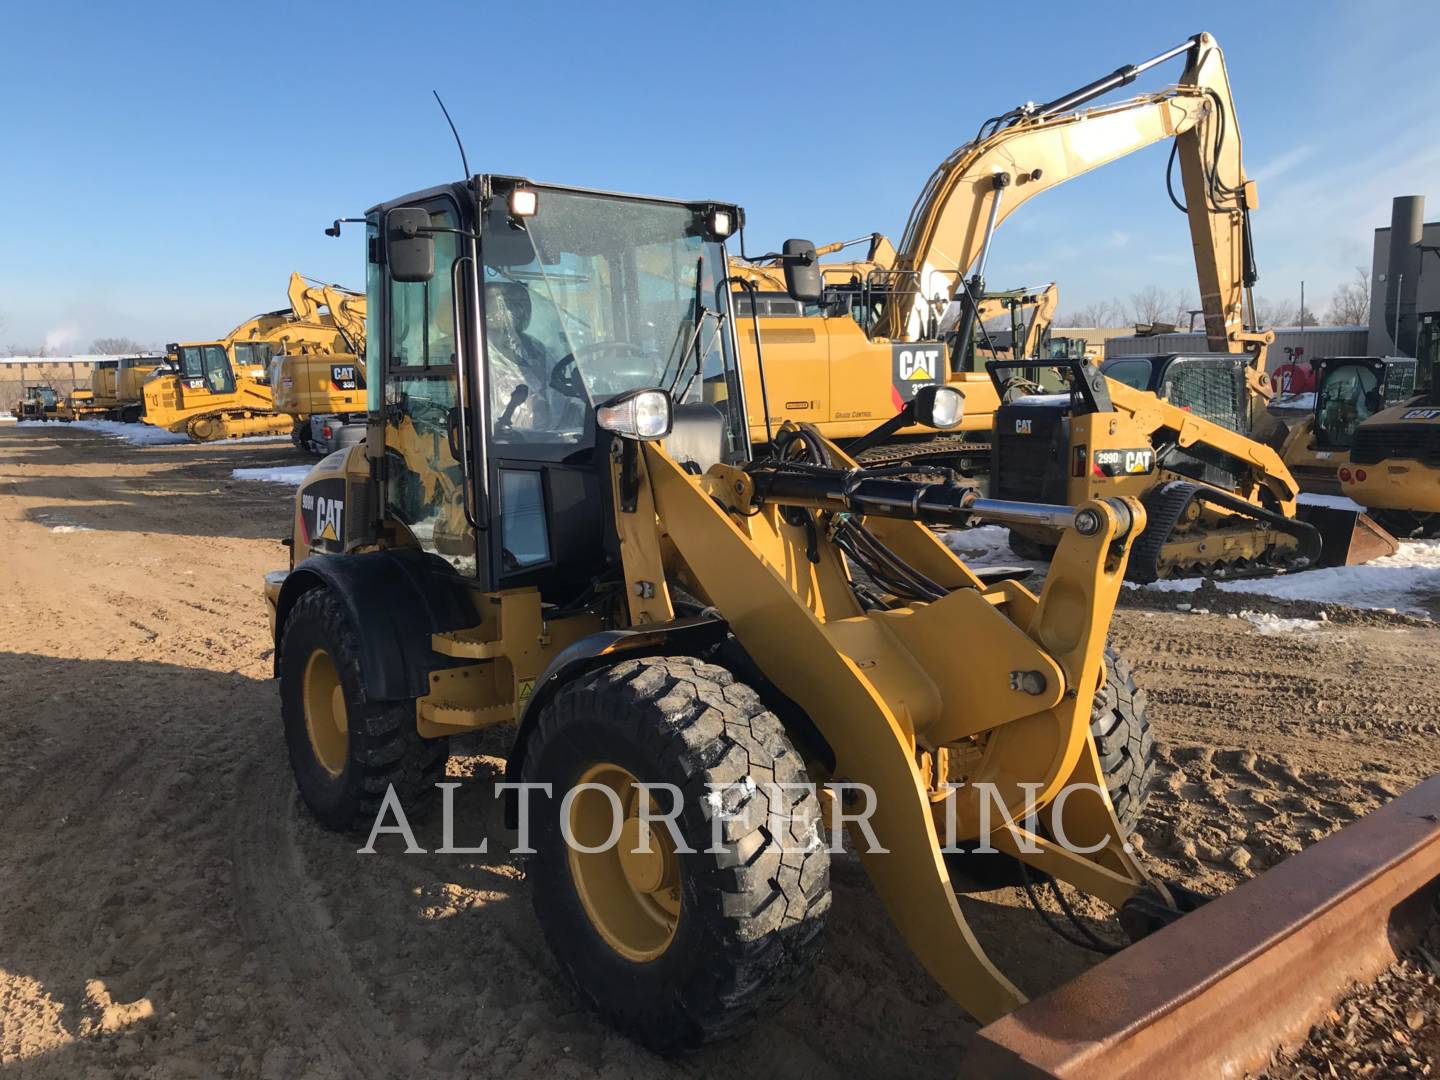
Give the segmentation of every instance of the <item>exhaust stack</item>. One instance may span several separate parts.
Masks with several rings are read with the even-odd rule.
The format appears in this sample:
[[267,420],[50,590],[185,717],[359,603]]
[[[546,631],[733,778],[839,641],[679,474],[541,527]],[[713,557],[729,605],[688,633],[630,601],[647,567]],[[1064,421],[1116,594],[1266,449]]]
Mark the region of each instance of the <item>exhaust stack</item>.
[[1385,285],[1384,324],[1393,348],[1393,355],[1414,356],[1418,331],[1416,308],[1423,253],[1420,248],[1423,236],[1424,196],[1400,196],[1394,198]]

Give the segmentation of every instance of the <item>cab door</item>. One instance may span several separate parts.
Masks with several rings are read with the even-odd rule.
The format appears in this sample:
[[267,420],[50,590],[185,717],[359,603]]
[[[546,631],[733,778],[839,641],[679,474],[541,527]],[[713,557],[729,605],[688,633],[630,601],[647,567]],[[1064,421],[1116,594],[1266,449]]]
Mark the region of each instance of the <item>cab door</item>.
[[[460,403],[457,387],[457,333],[454,281],[465,279],[460,237],[455,232],[441,231],[434,233],[435,269],[431,279],[421,282],[397,282],[379,273],[384,324],[381,333],[368,335],[368,347],[381,347],[385,406],[385,516],[404,525],[421,548],[444,559],[463,575],[474,578],[479,571],[475,533],[466,510],[465,478],[461,465]],[[431,225],[443,230],[461,229],[460,209],[448,198],[440,197],[419,205],[429,212]],[[371,245],[373,259],[378,257],[377,245]]]

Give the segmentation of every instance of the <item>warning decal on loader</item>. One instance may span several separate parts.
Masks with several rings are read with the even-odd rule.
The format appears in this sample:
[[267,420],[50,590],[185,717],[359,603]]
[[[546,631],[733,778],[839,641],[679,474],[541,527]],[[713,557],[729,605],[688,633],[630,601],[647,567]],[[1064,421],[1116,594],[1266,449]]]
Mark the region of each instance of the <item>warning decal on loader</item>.
[[913,398],[918,390],[924,386],[943,382],[944,348],[942,343],[921,343],[892,344],[892,404],[897,411]]

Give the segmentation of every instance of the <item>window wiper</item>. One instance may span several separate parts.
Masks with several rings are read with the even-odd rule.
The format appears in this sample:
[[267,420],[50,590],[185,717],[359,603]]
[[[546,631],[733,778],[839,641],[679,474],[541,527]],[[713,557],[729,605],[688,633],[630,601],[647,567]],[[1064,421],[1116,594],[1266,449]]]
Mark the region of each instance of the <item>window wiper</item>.
[[[672,400],[677,402],[684,401],[695,381],[703,372],[703,360],[717,341],[727,314],[702,307],[698,318],[694,337],[696,344],[694,368],[683,389],[677,397],[674,390],[684,369],[677,371],[676,377],[669,390]],[[714,333],[702,349],[698,340],[700,330],[704,325],[706,316],[712,317],[716,320]]]

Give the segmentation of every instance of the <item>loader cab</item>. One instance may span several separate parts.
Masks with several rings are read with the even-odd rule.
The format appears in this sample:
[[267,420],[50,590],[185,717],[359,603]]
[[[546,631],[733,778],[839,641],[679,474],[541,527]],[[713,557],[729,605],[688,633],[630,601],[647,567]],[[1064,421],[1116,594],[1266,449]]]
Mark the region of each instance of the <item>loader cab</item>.
[[1367,420],[1378,412],[1410,399],[1416,393],[1417,361],[1407,358],[1333,357],[1321,361],[1318,377],[1313,426],[1317,449],[1349,451],[1354,447],[1357,429]]
[[488,591],[536,586],[546,602],[563,604],[589,589],[615,553],[596,543],[611,508],[608,454],[625,452],[616,435],[597,424],[597,409],[642,390],[664,390],[670,401],[667,445],[700,471],[717,462],[739,463],[750,455],[743,396],[737,373],[724,239],[739,223],[739,209],[725,204],[676,202],[533,184],[514,178],[480,176],[469,184],[436,188],[374,208],[367,214],[369,311],[379,317],[366,342],[370,417],[383,423],[383,448],[367,444],[367,453],[381,456],[384,517],[402,527],[414,544],[445,559],[458,573]]

